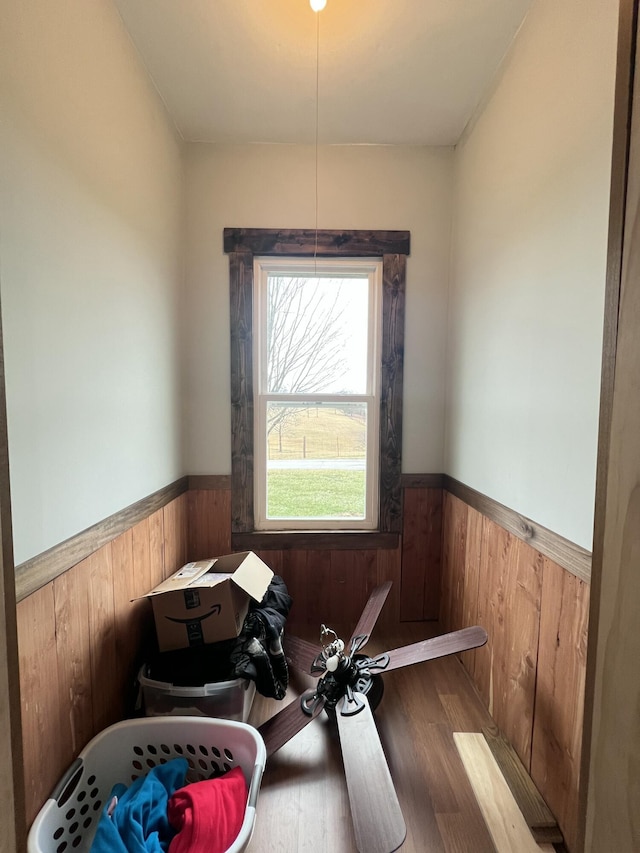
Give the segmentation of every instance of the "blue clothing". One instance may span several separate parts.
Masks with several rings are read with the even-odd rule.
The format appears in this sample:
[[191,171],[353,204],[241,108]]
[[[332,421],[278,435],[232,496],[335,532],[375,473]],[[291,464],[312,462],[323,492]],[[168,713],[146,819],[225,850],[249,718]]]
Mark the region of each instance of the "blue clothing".
[[[139,778],[128,788],[122,784],[117,784],[113,787],[109,800],[105,803],[91,848],[91,853],[165,853],[175,833],[168,821],[167,814],[168,800],[176,790],[184,786],[188,767],[187,762],[183,757],[153,768],[146,776]],[[110,817],[108,812],[114,796],[119,799]]]

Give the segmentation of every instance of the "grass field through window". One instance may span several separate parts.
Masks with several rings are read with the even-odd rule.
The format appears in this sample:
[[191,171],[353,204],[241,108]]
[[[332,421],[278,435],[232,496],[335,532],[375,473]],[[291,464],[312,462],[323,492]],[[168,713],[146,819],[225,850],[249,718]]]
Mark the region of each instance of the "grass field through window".
[[[273,461],[309,458],[321,459],[334,458],[365,458],[366,425],[363,417],[354,417],[328,406],[301,405],[298,409],[289,409],[286,419],[269,434],[267,444],[268,459]],[[275,404],[270,404],[270,410],[277,414],[280,408]],[[350,404],[355,411],[359,404]]]
[[299,518],[360,518],[364,517],[365,475],[364,470],[350,470],[276,469],[268,472],[267,485],[268,517],[288,519]]
[[[268,437],[267,518],[274,519],[360,519],[365,518],[365,501],[366,489],[364,464],[365,442],[365,422],[357,404],[340,408],[330,405],[318,406],[302,404],[298,409],[285,410],[286,416]],[[278,408],[274,403],[272,411],[277,416]],[[362,461],[361,470],[356,463]]]

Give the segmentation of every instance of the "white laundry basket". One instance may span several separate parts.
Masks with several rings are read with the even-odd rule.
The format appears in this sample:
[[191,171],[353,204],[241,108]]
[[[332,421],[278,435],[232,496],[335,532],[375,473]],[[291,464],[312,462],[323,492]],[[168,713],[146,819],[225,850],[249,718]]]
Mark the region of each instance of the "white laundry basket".
[[156,766],[178,757],[186,758],[189,766],[187,782],[197,782],[240,765],[249,790],[243,823],[239,835],[226,853],[239,853],[247,848],[255,823],[257,801],[266,759],[264,742],[257,730],[241,722],[192,716],[172,716],[130,720],[110,726],[92,739],[66,773],[37,816],[28,836],[28,853],[86,853],[90,848],[104,805],[115,783],[122,782],[127,785]]

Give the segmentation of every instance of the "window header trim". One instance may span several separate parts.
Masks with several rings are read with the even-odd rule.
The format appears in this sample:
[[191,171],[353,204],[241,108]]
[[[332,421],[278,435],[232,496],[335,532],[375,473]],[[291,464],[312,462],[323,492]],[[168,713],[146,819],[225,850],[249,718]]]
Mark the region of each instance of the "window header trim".
[[349,257],[353,256],[370,257],[381,257],[386,254],[410,255],[410,231],[381,231],[359,230],[348,231],[303,229],[259,229],[225,228],[223,234],[224,253],[247,252],[255,255],[272,256],[294,256]]

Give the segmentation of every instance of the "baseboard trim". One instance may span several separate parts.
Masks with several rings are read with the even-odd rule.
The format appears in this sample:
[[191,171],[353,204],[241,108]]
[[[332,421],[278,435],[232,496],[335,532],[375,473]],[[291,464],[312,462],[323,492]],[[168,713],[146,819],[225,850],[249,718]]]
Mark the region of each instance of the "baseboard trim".
[[130,528],[187,491],[189,478],[185,476],[106,518],[76,535],[17,566],[15,570],[16,600],[20,601],[44,586],[69,569]]

